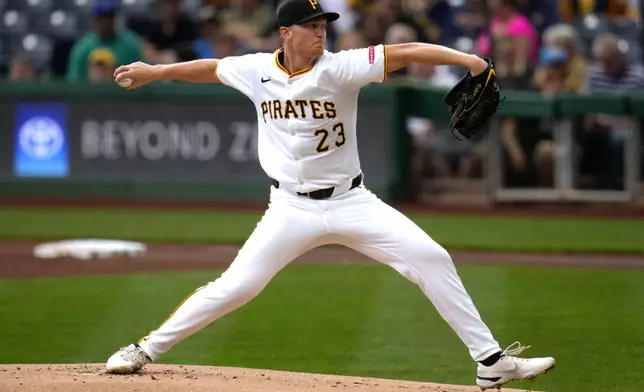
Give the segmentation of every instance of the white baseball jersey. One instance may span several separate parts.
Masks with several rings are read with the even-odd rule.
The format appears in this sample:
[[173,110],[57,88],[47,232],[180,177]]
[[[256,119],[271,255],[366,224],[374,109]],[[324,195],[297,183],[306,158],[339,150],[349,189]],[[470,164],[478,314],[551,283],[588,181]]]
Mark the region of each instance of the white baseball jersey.
[[350,50],[333,53],[326,51],[311,68],[290,74],[280,62],[280,50],[274,53],[260,53],[222,59],[217,67],[217,75],[221,82],[238,90],[250,98],[256,106],[258,120],[258,152],[260,164],[268,176],[280,182],[280,186],[299,192],[308,192],[346,184],[361,172],[356,135],[358,95],[361,88],[371,82],[382,83],[387,79],[387,51],[384,44],[361,49]]

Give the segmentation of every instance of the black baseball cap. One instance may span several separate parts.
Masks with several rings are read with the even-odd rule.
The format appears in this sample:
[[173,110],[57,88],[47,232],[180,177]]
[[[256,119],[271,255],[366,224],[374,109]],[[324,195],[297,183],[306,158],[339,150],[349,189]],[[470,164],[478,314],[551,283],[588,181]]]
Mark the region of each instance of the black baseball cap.
[[286,0],[281,4],[277,10],[277,19],[280,26],[288,27],[292,25],[304,23],[311,20],[322,16],[326,18],[327,22],[332,22],[338,19],[340,15],[334,12],[325,12],[318,0]]

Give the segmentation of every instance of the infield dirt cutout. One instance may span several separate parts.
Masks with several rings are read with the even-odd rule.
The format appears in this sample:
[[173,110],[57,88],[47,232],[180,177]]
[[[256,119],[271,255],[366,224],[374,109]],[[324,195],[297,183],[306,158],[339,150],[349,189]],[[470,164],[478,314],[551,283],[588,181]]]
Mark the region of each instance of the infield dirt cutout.
[[[121,390],[131,392],[294,392],[310,391],[321,392],[355,391],[368,392],[414,391],[433,392],[480,392],[480,388],[473,386],[462,386],[404,381],[368,378],[249,369],[196,366],[164,365],[148,365],[141,373],[134,375],[112,375],[106,373],[102,364],[71,364],[67,365],[0,365],[0,392],[109,392]],[[520,390],[503,388],[504,392],[517,392]]]

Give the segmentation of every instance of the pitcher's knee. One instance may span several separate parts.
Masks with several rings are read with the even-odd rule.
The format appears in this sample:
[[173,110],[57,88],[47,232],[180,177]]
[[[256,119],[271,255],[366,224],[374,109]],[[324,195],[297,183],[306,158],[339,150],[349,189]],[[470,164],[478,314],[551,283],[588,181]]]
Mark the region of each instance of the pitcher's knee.
[[215,285],[220,293],[226,300],[234,302],[244,303],[250,300],[259,294],[268,283],[268,279],[264,279],[259,275],[251,273],[248,273],[243,276],[232,276],[224,274],[218,279],[210,284]]
[[453,263],[451,256],[449,253],[446,249],[442,247],[438,247],[438,249],[434,248],[435,256],[435,257],[438,261],[451,264]]
[[419,246],[415,252],[415,258],[421,260],[425,260],[431,263],[453,263],[450,255],[445,248],[432,241],[433,242],[426,242]]

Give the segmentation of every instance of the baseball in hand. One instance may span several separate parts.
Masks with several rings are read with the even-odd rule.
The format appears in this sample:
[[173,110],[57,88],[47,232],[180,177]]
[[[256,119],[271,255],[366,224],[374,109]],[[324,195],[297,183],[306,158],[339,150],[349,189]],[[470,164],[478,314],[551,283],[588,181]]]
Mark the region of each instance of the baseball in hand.
[[118,82],[119,85],[124,88],[130,87],[132,84],[132,79],[128,78],[126,78]]

